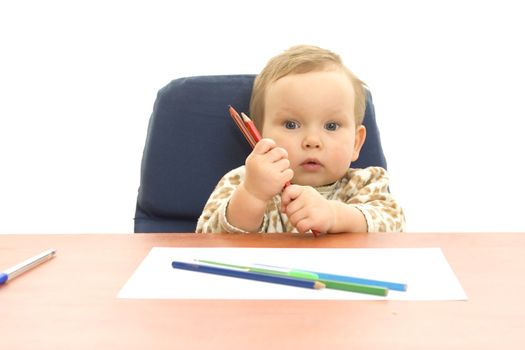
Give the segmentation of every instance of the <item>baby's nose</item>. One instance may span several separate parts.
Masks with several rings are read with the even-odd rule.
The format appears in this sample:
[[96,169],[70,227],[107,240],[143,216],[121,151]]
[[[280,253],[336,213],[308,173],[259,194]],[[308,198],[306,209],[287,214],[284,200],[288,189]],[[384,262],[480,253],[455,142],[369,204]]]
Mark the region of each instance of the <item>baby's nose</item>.
[[308,148],[306,149],[319,148],[321,147],[321,142],[319,138],[319,137],[313,135],[309,135],[305,137],[303,143],[303,147]]

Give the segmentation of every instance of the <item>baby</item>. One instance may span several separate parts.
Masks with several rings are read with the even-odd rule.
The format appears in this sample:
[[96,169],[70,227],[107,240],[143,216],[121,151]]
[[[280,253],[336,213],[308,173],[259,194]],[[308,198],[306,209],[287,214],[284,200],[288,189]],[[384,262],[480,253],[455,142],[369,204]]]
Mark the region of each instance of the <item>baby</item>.
[[366,128],[362,125],[366,103],[363,84],[342,62],[339,56],[332,52],[318,47],[301,45],[293,47],[271,59],[255,80],[250,105],[251,117],[263,136],[246,159],[245,165],[231,171],[222,178],[206,204],[197,224],[196,232],[301,232],[339,233],[358,232],[403,231],[405,221],[402,209],[389,192],[388,176],[385,169],[378,167],[359,169],[350,168],[351,163],[358,159],[360,151],[366,137]]

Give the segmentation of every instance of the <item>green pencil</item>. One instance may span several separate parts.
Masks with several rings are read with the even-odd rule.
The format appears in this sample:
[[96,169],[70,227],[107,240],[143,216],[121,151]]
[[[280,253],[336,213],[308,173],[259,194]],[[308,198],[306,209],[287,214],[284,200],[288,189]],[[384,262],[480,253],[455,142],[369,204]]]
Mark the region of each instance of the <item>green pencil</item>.
[[383,296],[388,296],[388,289],[383,287],[372,286],[368,285],[345,282],[336,281],[321,279],[316,280],[324,284],[325,284],[325,288],[340,290],[372,295]]
[[271,275],[276,275],[294,277],[299,279],[314,280],[325,284],[325,288],[340,290],[379,296],[387,296],[388,292],[388,288],[354,283],[337,281],[321,278],[315,273],[305,271],[289,270],[282,270],[238,265],[213,261],[196,259],[198,262],[227,268],[244,269],[254,272]]

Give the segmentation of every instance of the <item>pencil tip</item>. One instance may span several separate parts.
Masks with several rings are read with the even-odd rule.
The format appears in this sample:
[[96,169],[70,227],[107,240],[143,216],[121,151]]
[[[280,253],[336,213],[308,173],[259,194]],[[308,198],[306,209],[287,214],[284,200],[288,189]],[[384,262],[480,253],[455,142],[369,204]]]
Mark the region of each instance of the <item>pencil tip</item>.
[[318,281],[315,281],[314,284],[314,289],[322,289],[326,287],[327,286],[323,283]]

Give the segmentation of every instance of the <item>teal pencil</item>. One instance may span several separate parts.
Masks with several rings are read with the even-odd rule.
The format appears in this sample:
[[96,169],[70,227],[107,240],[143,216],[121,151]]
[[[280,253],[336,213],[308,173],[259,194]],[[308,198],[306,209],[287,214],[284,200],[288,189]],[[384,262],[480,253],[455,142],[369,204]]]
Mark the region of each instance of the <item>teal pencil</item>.
[[[377,280],[358,277],[344,275],[340,275],[321,272],[315,271],[311,271],[288,269],[291,271],[295,271],[301,273],[312,273],[317,275],[320,279],[334,281],[344,282],[367,285],[381,287],[393,290],[405,292],[407,289],[407,284],[387,281]],[[258,264],[254,264],[257,266],[263,268],[289,270],[286,268],[268,265]]]

